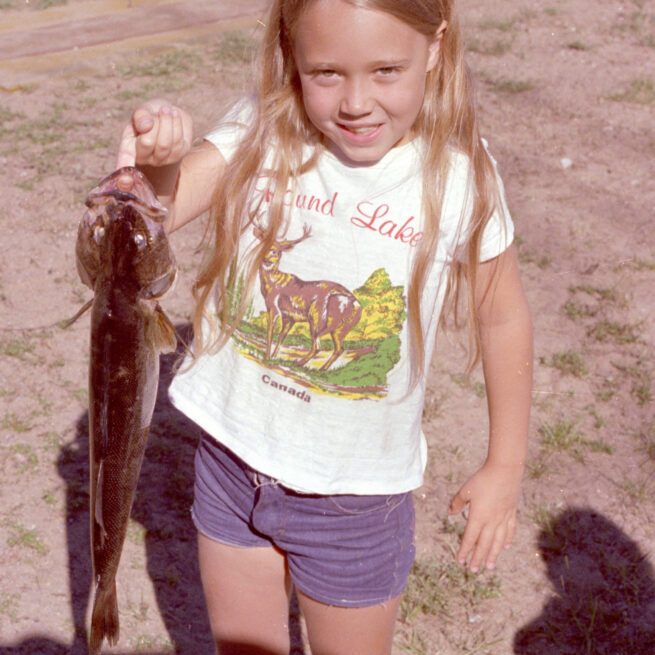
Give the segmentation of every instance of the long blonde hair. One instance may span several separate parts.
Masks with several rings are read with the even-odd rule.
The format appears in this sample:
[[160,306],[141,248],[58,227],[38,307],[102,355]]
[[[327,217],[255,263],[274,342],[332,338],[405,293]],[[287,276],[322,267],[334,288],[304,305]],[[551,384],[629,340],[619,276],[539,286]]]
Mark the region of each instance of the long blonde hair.
[[[283,195],[296,178],[315,164],[324,145],[321,133],[309,122],[303,107],[301,88],[292,50],[298,22],[305,8],[316,0],[273,0],[260,51],[257,69],[255,119],[233,156],[214,194],[210,224],[210,246],[194,287],[195,304],[194,325],[196,353],[223,345],[237,327],[247,308],[249,293],[241,293],[237,304],[231,296],[239,275],[243,275],[243,289],[252,290],[260,266],[287,218]],[[456,322],[458,297],[466,292],[467,321],[469,326],[469,370],[476,364],[480,356],[475,297],[476,278],[482,233],[494,210],[501,208],[494,167],[479,136],[470,73],[463,56],[463,46],[453,0],[341,0],[355,6],[387,12],[431,39],[445,20],[447,27],[442,38],[439,62],[427,75],[424,101],[413,130],[425,144],[423,188],[424,235],[416,250],[408,294],[408,312],[412,385],[423,375],[425,346],[420,313],[420,303],[428,273],[436,251],[443,198],[453,149],[466,155],[470,162],[470,191],[472,210],[467,231],[466,258],[452,264],[447,287],[446,306],[453,308]],[[240,251],[240,237],[255,222],[259,207],[253,205],[253,188],[258,175],[262,174],[265,160],[273,192],[269,208],[269,220],[259,244],[246,258]],[[217,299],[220,331],[211,338],[203,336],[202,327],[210,298]],[[314,145],[314,157],[303,162],[303,145]],[[268,143],[276,143],[274,152],[268,153]]]

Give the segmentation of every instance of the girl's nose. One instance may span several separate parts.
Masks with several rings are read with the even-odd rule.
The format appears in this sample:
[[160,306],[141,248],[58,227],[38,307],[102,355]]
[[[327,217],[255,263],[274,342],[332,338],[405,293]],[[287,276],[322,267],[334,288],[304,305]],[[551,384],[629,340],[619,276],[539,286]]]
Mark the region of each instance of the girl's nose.
[[371,112],[373,103],[373,98],[367,81],[362,79],[355,78],[347,81],[344,87],[344,92],[341,100],[340,107],[341,113],[351,116],[362,116]]

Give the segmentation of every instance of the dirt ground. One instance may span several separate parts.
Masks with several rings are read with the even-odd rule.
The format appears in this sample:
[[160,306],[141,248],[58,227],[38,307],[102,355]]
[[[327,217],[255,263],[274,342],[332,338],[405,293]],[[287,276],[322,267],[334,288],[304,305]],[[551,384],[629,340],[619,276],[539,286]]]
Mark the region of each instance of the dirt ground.
[[[652,232],[655,207],[655,6],[651,0],[461,1],[460,8],[470,63],[477,79],[483,132],[499,164],[515,223],[523,280],[534,316],[536,360],[529,461],[522,489],[517,537],[495,571],[469,576],[453,563],[462,523],[445,519],[448,499],[485,457],[486,405],[481,372],[464,379],[463,335],[441,337],[430,375],[424,425],[431,449],[425,485],[417,491],[417,559],[398,624],[394,653],[454,655],[646,655],[655,653],[655,420],[653,390],[655,371],[655,239]],[[202,135],[225,106],[248,88],[250,53],[259,33],[255,27],[127,51],[123,48],[84,52],[43,73],[13,72],[0,62],[0,646],[2,655],[84,653],[89,586],[87,401],[88,316],[64,331],[57,325],[91,297],[76,276],[73,248],[86,192],[112,169],[121,125],[142,99],[163,95],[190,110]],[[158,404],[119,575],[120,643],[108,653],[212,653],[198,576],[194,532],[189,516],[196,428],[168,404],[166,393],[173,357],[165,355]],[[191,312],[189,288],[198,262],[202,220],[171,236],[180,268],[180,280],[162,306],[184,332]],[[48,11],[49,2],[0,0],[0,20]],[[302,653],[302,623],[294,613],[294,653]]]

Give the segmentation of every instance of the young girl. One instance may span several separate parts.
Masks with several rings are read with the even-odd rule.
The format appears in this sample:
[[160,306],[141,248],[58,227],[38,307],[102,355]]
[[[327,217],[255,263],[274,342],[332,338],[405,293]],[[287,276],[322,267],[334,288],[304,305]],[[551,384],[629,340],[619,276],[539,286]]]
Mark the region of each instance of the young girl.
[[172,232],[211,208],[212,240],[196,283],[195,358],[175,379],[170,392],[175,405],[207,431],[197,450],[193,517],[199,532],[199,559],[212,630],[220,653],[288,653],[288,598],[295,584],[313,655],[390,653],[395,617],[414,555],[412,490],[420,486],[427,457],[421,422],[426,376],[443,307],[463,301],[468,317],[473,362],[482,358],[489,406],[490,438],[487,460],[451,500],[450,514],[470,509],[457,561],[475,571],[494,568],[498,555],[513,539],[519,483],[524,466],[531,383],[531,324],[511,244],[513,229],[493,162],[478,133],[470,83],[452,0],[274,0],[265,31],[255,97],[239,102],[214,132],[192,149],[192,121],[184,111],[158,99],[137,108],[122,136],[117,166],[136,164],[148,175],[169,211],[167,229]]

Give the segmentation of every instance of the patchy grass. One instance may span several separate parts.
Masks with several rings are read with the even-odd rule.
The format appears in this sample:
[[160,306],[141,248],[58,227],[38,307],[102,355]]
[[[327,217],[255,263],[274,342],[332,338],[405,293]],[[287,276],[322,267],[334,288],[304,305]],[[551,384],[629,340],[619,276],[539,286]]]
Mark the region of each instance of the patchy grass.
[[121,76],[126,79],[149,77],[170,79],[170,77],[189,72],[193,68],[199,64],[200,60],[197,54],[187,49],[180,49],[178,50],[170,51],[153,58],[148,59],[138,63],[130,63],[119,66],[119,71]]
[[542,425],[539,430],[543,452],[546,457],[556,452],[569,451],[574,458],[580,462],[584,462],[584,451],[588,451],[612,455],[614,451],[611,445],[602,440],[591,440],[583,438],[573,421],[564,421],[560,420],[553,423],[547,423]]
[[430,561],[416,560],[410,573],[408,586],[401,602],[400,617],[403,622],[411,622],[418,614],[435,615],[441,614],[449,616],[453,597],[463,600],[470,607],[475,607],[485,600],[500,597],[500,583],[495,575],[474,575],[464,567],[454,563],[442,564]]

